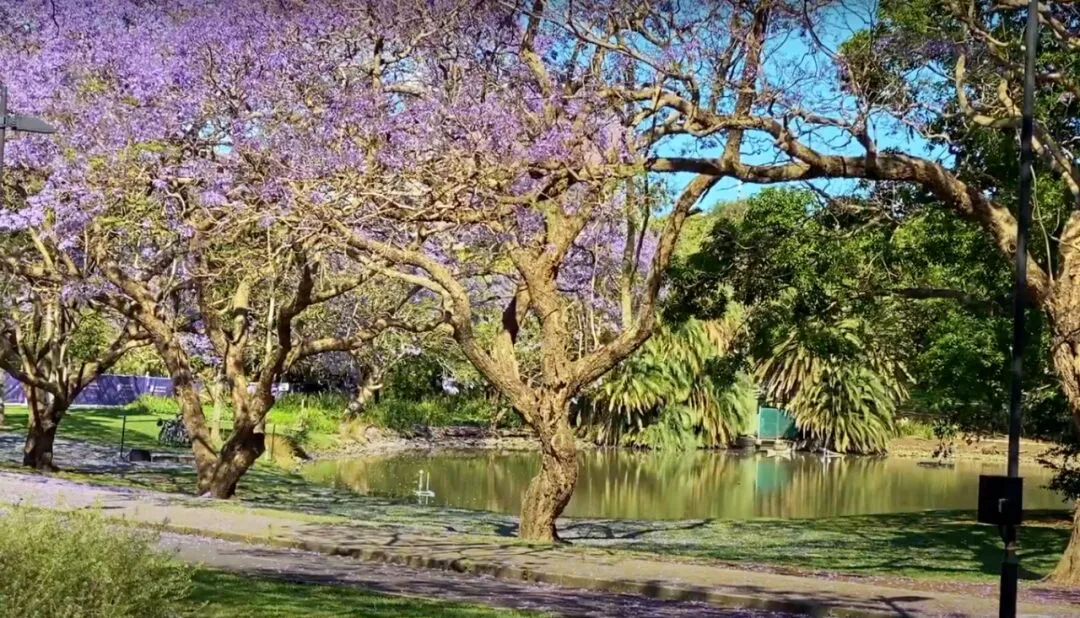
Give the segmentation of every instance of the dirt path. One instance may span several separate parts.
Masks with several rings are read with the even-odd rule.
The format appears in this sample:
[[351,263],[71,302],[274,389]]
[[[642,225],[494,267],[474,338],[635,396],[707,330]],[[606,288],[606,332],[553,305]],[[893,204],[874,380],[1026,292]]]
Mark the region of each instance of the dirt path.
[[665,618],[794,618],[795,614],[739,609],[723,609],[699,603],[665,601],[636,596],[577,590],[548,585],[506,581],[484,576],[471,576],[454,573],[361,562],[345,557],[324,555],[312,552],[257,546],[203,537],[164,533],[160,544],[185,562],[262,577],[275,577],[298,582],[353,586],[381,593],[429,598],[515,609],[549,612],[567,616],[626,618],[650,617]]

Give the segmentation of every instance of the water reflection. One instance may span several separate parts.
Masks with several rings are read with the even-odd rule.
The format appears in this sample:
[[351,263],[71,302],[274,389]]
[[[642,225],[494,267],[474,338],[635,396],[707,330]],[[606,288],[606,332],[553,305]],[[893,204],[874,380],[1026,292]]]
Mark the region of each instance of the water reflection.
[[[955,468],[928,468],[906,459],[845,458],[826,462],[812,456],[796,456],[789,459],[707,452],[672,454],[598,451],[579,454],[580,480],[566,512],[567,516],[634,519],[753,518],[771,517],[790,518],[915,511],[930,509],[974,509],[977,502],[977,480],[980,473],[1000,473],[1000,464],[958,463]],[[358,493],[414,500],[420,469],[430,472],[431,504],[518,514],[525,487],[539,466],[534,453],[467,452],[363,458],[316,462],[305,468],[307,479],[350,489]],[[1040,467],[1024,468],[1026,509],[1065,508],[1062,498],[1043,487],[1051,475]]]

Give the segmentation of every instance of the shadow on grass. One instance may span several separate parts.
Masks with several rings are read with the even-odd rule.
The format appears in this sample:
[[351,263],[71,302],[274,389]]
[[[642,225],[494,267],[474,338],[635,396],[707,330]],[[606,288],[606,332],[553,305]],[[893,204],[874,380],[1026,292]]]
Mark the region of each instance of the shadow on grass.
[[[789,568],[796,571],[828,571],[862,575],[889,575],[988,582],[997,577],[1003,548],[996,528],[975,524],[973,511],[928,511],[920,512],[805,519],[649,521],[570,519],[560,520],[560,532],[575,544],[711,559],[743,568]],[[509,538],[517,535],[517,518],[497,513],[421,505],[407,500],[363,495],[306,480],[299,475],[260,462],[241,480],[237,497],[246,505],[321,515],[331,515],[425,533],[461,533]],[[1020,533],[1022,576],[1028,580],[1040,579],[1052,569],[1068,541],[1069,525],[1066,511],[1029,512]],[[137,469],[119,474],[85,475],[81,478],[100,484],[115,484],[174,493],[194,494],[196,477],[191,469]],[[119,436],[119,417],[115,411],[82,410],[74,412],[61,427],[62,436],[105,442]],[[9,427],[19,423],[18,410],[9,412]]]
[[[800,573],[826,571],[863,576],[881,575],[991,582],[999,573],[1003,547],[996,528],[977,524],[971,511],[929,511],[921,512],[805,519],[650,521],[561,519],[560,534],[577,546],[593,546],[713,560],[743,569],[786,570]],[[313,515],[329,515],[425,534],[450,534],[450,541],[463,534],[492,536],[509,539],[517,535],[518,519],[498,513],[421,505],[403,500],[366,496],[310,482],[300,476],[271,466],[258,464],[240,482],[238,493],[239,504]],[[1068,541],[1070,531],[1067,511],[1029,512],[1020,533],[1021,576],[1028,581],[1043,578],[1052,569]],[[150,470],[142,469],[118,475],[84,475],[84,479],[101,484],[117,484],[172,493],[194,494],[196,477],[191,469]]]
[[[805,519],[650,521],[568,519],[560,520],[560,534],[578,546],[597,546],[705,558],[751,569],[774,565],[800,571],[828,571],[862,575],[890,575],[970,581],[991,581],[998,576],[1003,546],[996,528],[975,523],[973,511],[926,511],[920,512]],[[518,529],[517,518],[497,513],[416,505],[405,501],[358,495],[327,486],[313,484],[300,477],[264,467],[253,470],[241,485],[239,497],[247,504],[339,516],[400,527],[445,532],[514,537]],[[1065,510],[1029,511],[1020,533],[1022,577],[1027,580],[1041,579],[1052,569],[1068,541],[1070,520]]]
[[382,595],[350,587],[295,583],[278,579],[247,577],[211,570],[197,570],[193,579],[194,586],[190,598],[193,606],[206,605],[197,609],[200,617],[258,618],[275,616],[323,618],[350,616],[364,616],[374,618],[425,618],[430,617],[469,618],[522,617],[533,614],[456,604],[440,603],[420,599]]
[[[988,581],[1000,573],[1003,545],[996,527],[977,524],[973,511],[925,511],[921,512],[852,516],[815,519],[725,521],[711,520],[677,526],[663,526],[644,531],[627,531],[604,545],[644,551],[675,553],[741,564],[772,564],[807,570],[837,571],[860,575],[895,575]],[[1053,567],[1067,543],[1070,531],[1068,513],[1061,511],[1034,511],[1027,514],[1027,523],[1019,530],[1021,577],[1028,580],[1042,579]]]

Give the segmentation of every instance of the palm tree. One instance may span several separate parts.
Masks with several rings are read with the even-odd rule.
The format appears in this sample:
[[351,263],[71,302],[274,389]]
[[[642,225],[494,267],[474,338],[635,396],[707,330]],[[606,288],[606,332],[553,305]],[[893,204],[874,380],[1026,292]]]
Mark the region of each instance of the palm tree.
[[678,325],[666,324],[637,353],[609,375],[594,391],[579,415],[578,425],[588,428],[597,442],[664,449],[684,449],[725,446],[732,443],[756,411],[756,387],[751,376],[737,370],[728,357],[736,334],[741,327],[743,314],[739,307],[733,306],[722,319],[707,321],[692,319]]
[[760,363],[756,372],[766,397],[790,411],[798,428],[820,445],[842,452],[873,453],[883,452],[893,432],[893,415],[898,404],[908,395],[904,384],[906,370],[896,359],[880,352],[872,345],[867,324],[861,320],[847,319],[830,325],[814,322],[795,328],[773,351],[771,356]]

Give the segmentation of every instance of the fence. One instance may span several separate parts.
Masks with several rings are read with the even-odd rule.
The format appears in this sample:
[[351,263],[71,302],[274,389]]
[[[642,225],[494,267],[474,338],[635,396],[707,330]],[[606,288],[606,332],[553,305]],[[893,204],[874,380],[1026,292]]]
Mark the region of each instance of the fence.
[[[164,377],[107,374],[99,377],[85,388],[72,404],[79,406],[89,406],[100,407],[123,406],[134,401],[143,395],[150,395],[167,397],[173,394],[172,378]],[[25,404],[27,400],[25,390],[22,384],[9,374],[6,378],[4,393],[4,402],[12,404]],[[279,396],[290,391],[290,385],[286,383],[273,384],[272,390],[275,396]]]
[[[107,374],[101,376],[86,387],[73,403],[82,406],[122,406],[132,402],[144,395],[171,396],[173,391],[171,378],[161,377]],[[11,376],[7,374],[4,392],[5,402],[17,404],[27,402],[26,393],[23,385]]]

